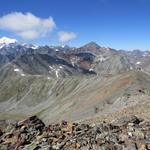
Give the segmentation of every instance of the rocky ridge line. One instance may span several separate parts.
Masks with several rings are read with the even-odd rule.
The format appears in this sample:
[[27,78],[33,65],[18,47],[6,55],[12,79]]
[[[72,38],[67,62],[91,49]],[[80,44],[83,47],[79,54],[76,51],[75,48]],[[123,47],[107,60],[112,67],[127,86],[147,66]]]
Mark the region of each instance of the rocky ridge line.
[[37,116],[32,116],[28,118],[15,124],[12,129],[8,131],[4,131],[0,130],[0,149],[3,150],[79,150],[77,149],[86,150],[150,150],[150,120],[145,120],[138,118],[135,116],[129,116],[121,118],[112,122],[113,123],[108,123],[104,122],[96,124],[72,123],[66,121],[62,121],[61,123],[48,125],[47,127]]

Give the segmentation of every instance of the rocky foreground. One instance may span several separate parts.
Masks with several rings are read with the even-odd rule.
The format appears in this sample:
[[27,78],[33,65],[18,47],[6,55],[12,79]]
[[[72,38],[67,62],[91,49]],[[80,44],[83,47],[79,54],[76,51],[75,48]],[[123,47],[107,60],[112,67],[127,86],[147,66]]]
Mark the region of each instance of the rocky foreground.
[[61,149],[68,150],[79,150],[77,149],[86,150],[150,150],[150,121],[137,118],[136,116],[132,116],[126,117],[116,120],[109,124],[109,123],[104,122],[97,124],[93,124],[71,123],[64,121],[60,123],[47,126],[39,119],[35,116],[31,116],[31,117],[25,120],[18,122],[15,126],[10,129],[6,131],[0,130],[0,150],[57,150]]

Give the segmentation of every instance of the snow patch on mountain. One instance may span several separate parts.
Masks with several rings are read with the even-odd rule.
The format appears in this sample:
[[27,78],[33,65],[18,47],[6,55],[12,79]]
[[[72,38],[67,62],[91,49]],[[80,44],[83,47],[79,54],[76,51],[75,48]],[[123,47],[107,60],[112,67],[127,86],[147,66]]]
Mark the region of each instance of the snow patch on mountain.
[[52,70],[53,70],[55,69],[51,66],[48,67]]
[[55,49],[56,52],[60,50],[56,49]]
[[139,62],[136,62],[137,65],[141,64],[141,62],[137,61]]
[[14,69],[15,72],[19,72],[21,70],[17,68]]
[[98,57],[97,55],[96,61],[102,63],[108,59],[109,58],[105,58],[103,55],[99,55]]
[[56,75],[57,79],[59,77],[58,73],[59,75],[59,70],[56,70]]
[[46,78],[49,80],[52,78],[48,77]]
[[94,71],[94,69],[92,68],[90,68],[89,71]]
[[23,73],[21,73],[21,76],[25,76],[25,74]]
[[23,43],[22,46],[27,47],[25,48],[30,48],[34,49],[34,50],[39,48],[39,46],[30,44]]

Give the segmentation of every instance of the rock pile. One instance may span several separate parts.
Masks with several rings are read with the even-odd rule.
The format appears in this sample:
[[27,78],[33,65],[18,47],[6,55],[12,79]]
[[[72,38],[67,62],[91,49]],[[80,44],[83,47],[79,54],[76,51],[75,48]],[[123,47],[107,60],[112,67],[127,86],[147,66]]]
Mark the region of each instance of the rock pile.
[[12,128],[12,130],[8,132],[4,132],[0,130],[0,150],[79,150],[77,149],[86,150],[150,150],[150,121],[140,119],[135,116],[124,117],[109,124],[104,122],[97,124],[70,123],[66,121],[62,121],[62,122],[58,124],[54,124],[47,126],[39,119],[35,116],[31,117],[18,123]]

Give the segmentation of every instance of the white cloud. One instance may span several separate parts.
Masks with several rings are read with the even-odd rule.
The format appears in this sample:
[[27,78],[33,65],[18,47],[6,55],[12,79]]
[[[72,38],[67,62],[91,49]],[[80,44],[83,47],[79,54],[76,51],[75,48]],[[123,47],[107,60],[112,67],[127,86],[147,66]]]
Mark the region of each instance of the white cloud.
[[31,13],[26,13],[24,14],[20,12],[14,12],[9,14],[8,14],[4,16],[0,17],[0,29],[3,30],[9,31],[14,33],[19,36],[25,39],[26,39],[30,40],[35,39],[46,36],[48,33],[52,31],[55,27],[56,26],[54,21],[52,17],[51,17],[44,19],[37,17]]
[[59,42],[63,43],[68,42],[71,40],[75,39],[77,36],[75,33],[71,32],[66,32],[62,31],[64,32],[59,32],[58,34],[58,38]]

